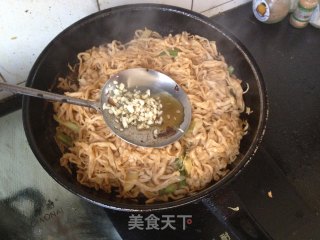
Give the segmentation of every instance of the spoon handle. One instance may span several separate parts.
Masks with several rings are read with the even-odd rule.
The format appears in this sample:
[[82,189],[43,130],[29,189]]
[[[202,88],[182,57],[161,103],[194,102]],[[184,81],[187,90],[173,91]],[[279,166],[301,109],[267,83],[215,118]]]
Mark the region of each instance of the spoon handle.
[[64,95],[57,94],[28,87],[24,87],[16,85],[0,82],[0,89],[14,93],[19,94],[35,97],[53,101],[55,101],[72,104],[82,106],[93,108],[98,111],[101,111],[100,105],[98,102],[87,100],[72,97]]

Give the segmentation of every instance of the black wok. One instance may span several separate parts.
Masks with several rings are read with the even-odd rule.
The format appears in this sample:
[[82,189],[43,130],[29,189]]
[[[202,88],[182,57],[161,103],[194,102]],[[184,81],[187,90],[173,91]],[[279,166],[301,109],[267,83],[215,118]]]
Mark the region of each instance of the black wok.
[[257,149],[263,135],[267,118],[267,103],[265,87],[259,70],[254,60],[242,44],[233,36],[214,24],[207,18],[191,11],[171,6],[148,4],[140,4],[117,7],[98,12],[83,19],[70,26],[56,37],[43,51],[33,66],[27,81],[27,86],[43,90],[52,89],[58,76],[63,76],[67,74],[67,64],[75,64],[77,60],[77,53],[115,39],[125,42],[131,40],[136,29],[148,28],[156,31],[163,35],[180,33],[184,31],[200,35],[216,42],[218,49],[225,57],[227,63],[235,67],[235,74],[250,85],[250,91],[244,96],[246,105],[252,109],[253,113],[249,116],[245,115],[242,117],[247,119],[250,126],[248,135],[243,138],[239,155],[234,163],[230,167],[230,172],[221,180],[208,186],[196,194],[175,201],[145,205],[142,201],[137,201],[118,199],[113,195],[91,189],[78,183],[75,178],[59,165],[60,152],[54,140],[55,128],[55,123],[52,117],[53,113],[52,105],[44,100],[27,97],[23,97],[23,120],[25,132],[30,145],[36,157],[47,172],[61,185],[75,194],[96,204],[104,207],[126,211],[148,211],[166,209],[184,205],[212,195],[214,191],[221,188],[236,176],[252,158]]

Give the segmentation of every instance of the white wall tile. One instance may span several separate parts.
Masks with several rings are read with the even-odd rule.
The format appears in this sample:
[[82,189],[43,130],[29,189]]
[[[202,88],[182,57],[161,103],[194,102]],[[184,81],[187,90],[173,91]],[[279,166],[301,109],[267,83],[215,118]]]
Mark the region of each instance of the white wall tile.
[[202,12],[201,13],[208,17],[210,17],[220,13],[231,9],[249,2],[251,2],[251,0],[232,0],[226,3],[213,8]]
[[217,7],[233,0],[193,0],[193,6],[192,10],[197,12],[201,12]]
[[[98,11],[98,5],[96,0],[81,0],[81,4],[76,0],[49,0],[45,1],[25,0],[17,0],[13,1],[0,1],[0,71],[5,78],[10,83],[19,83],[25,81],[32,66],[37,57],[47,44],[59,33],[74,22],[94,12]],[[7,94],[0,92],[0,98]]]
[[104,9],[117,6],[128,4],[141,3],[154,3],[171,5],[180,7],[188,9],[191,9],[192,0],[98,0],[101,9]]

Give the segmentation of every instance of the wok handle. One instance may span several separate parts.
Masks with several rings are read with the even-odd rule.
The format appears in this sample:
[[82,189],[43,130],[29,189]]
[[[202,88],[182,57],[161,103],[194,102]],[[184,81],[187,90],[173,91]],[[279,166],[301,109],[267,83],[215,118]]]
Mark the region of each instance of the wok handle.
[[76,105],[93,108],[98,111],[101,112],[100,105],[99,103],[92,101],[77,98],[53,93],[32,88],[19,86],[17,85],[0,82],[0,89],[14,93],[30,96],[44,99],[54,101],[63,102]]
[[229,230],[231,234],[235,236],[239,239],[254,240],[259,240],[272,239],[255,220],[254,218],[248,211],[237,194],[229,187],[220,190],[208,197],[202,199],[203,204],[207,207],[210,212],[215,215],[220,222]]

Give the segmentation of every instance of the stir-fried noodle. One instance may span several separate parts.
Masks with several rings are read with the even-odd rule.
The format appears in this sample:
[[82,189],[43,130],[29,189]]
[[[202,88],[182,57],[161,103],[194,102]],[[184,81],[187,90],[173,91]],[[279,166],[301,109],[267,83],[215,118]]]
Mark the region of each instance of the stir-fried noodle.
[[124,45],[116,40],[98,47],[93,48],[78,54],[79,64],[77,72],[77,85],[65,78],[60,80],[59,87],[73,90],[64,94],[82,99],[99,100],[100,90],[108,78],[122,70],[139,67],[147,68],[162,72],[175,80],[186,92],[192,105],[192,123],[187,133],[178,141],[163,148],[148,148],[136,147],[125,142],[113,134],[106,125],[101,114],[91,109],[64,103],[54,103],[55,117],[58,123],[56,139],[63,152],[60,163],[70,171],[76,168],[77,180],[82,184],[97,189],[101,189],[107,192],[116,191],[118,196],[124,198],[136,198],[143,196],[147,198],[147,203],[181,198],[205,187],[211,182],[218,181],[228,172],[227,166],[235,160],[239,150],[240,140],[245,134],[248,126],[246,122],[240,119],[240,113],[245,110],[241,81],[231,74],[223,57],[218,52],[215,42],[202,37],[184,32],[180,34],[163,37],[147,29],[135,31],[134,39]]

